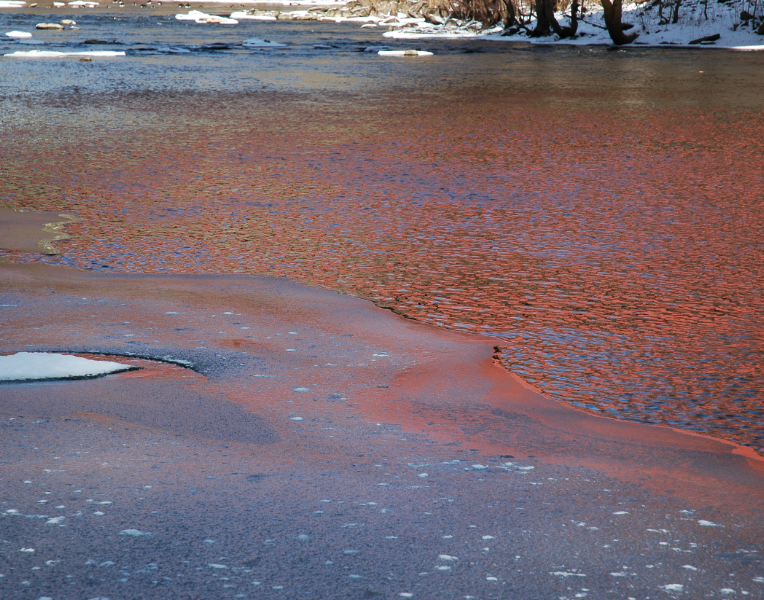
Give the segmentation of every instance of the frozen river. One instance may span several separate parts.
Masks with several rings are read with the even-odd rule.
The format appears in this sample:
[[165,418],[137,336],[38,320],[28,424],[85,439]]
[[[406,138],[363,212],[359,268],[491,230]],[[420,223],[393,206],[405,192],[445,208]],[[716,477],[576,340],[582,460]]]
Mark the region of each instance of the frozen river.
[[[402,42],[354,25],[247,21],[231,27],[178,22],[172,15],[76,15],[79,30],[34,32],[39,15],[0,14],[0,28],[33,32],[45,47],[2,40],[0,53],[36,49],[66,51],[119,50],[127,56],[81,62],[75,59],[0,59],[1,202],[17,208],[65,212],[82,220],[66,228],[73,240],[59,244],[61,255],[42,257],[0,252],[14,262],[37,260],[89,269],[153,273],[248,273],[281,276],[367,298],[404,315],[433,325],[494,336],[502,363],[552,397],[609,416],[670,425],[764,449],[762,394],[762,219],[764,135],[764,55],[717,50],[686,51],[592,48],[547,48],[474,41]],[[435,53],[429,58],[388,58],[375,53],[383,45],[394,49],[423,48]],[[284,48],[246,49],[240,42],[255,37],[284,42]]]

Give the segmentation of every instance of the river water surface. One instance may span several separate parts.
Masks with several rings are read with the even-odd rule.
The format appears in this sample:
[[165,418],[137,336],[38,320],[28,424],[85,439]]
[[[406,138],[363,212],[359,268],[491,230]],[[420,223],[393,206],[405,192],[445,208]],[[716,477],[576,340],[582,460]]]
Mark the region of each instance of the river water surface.
[[[127,50],[128,57],[82,63],[75,60],[0,60],[1,202],[16,208],[62,212],[79,217],[57,257],[1,252],[12,262],[40,261],[89,269],[153,273],[227,272],[275,275],[360,296],[427,324],[494,336],[503,363],[552,397],[601,414],[682,428],[764,449],[762,259],[764,180],[764,53],[590,48],[551,48],[475,42],[394,43],[355,25],[244,22],[232,28],[175,21],[171,16],[133,16],[78,16],[80,30],[35,35],[52,43],[47,49],[87,50],[84,39],[111,41],[96,48]],[[366,48],[382,45],[429,48],[436,56],[417,59],[387,59]],[[253,36],[285,42],[286,48],[252,51],[236,45]],[[32,30],[39,17],[4,14],[0,27]],[[0,52],[31,48],[8,41]]]

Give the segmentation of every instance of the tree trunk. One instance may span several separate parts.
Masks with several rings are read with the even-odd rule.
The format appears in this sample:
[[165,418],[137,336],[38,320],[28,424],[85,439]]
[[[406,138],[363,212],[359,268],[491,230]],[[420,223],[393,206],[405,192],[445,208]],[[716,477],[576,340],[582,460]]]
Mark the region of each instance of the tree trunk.
[[681,3],[682,0],[675,0],[674,9],[672,19],[672,24],[677,24],[678,22],[679,14],[679,10]]
[[632,33],[628,35],[624,34],[622,27],[622,0],[601,0],[604,12],[604,17],[607,28],[611,38],[614,44],[619,45],[629,44],[637,38],[638,33]]
[[579,0],[573,0],[571,7],[570,25],[566,27],[561,27],[553,16],[551,25],[554,32],[562,39],[574,37],[577,33],[578,21],[578,14]]
[[499,9],[500,17],[501,21],[505,27],[509,27],[517,22],[516,12],[515,7],[512,0],[504,0],[499,3]]
[[543,37],[551,35],[553,30],[553,22],[556,26],[556,21],[554,16],[555,0],[535,0],[535,4],[537,21],[535,29],[531,33],[531,37]]

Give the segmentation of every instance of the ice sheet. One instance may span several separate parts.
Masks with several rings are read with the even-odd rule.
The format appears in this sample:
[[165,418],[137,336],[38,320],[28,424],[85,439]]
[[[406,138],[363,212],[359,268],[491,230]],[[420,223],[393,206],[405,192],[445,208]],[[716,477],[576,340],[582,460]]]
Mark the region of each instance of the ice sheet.
[[99,361],[71,355],[51,353],[20,352],[15,354],[6,356],[0,356],[0,381],[14,381],[69,378],[96,376],[133,369],[130,365],[107,361]]

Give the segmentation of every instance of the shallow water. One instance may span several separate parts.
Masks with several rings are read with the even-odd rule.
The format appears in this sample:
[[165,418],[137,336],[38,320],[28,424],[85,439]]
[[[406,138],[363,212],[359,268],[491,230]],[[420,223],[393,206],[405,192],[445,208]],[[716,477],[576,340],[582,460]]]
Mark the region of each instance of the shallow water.
[[[72,60],[0,60],[4,144],[0,147],[1,202],[28,209],[65,211],[84,220],[66,228],[73,236],[56,258],[2,252],[15,263],[32,260],[90,268],[148,272],[227,272],[272,274],[361,296],[422,322],[495,336],[504,364],[555,398],[616,417],[666,424],[763,448],[761,259],[764,137],[764,56],[715,50],[681,51],[540,48],[472,42],[393,43],[355,25],[247,22],[234,27],[202,26],[162,17],[80,16],[80,31],[35,35],[81,51],[84,38],[114,39],[121,43],[96,49],[126,49],[128,57],[82,63]],[[432,49],[437,55],[426,59],[390,59],[360,50],[381,44]],[[251,36],[287,42],[288,48],[251,51],[234,45]],[[1,27],[30,30],[39,17],[0,16]],[[192,50],[168,56],[155,49],[168,46]],[[212,41],[232,44],[227,50],[203,49]],[[25,48],[8,41],[0,52]]]

